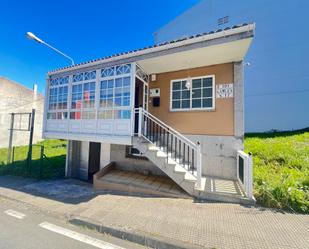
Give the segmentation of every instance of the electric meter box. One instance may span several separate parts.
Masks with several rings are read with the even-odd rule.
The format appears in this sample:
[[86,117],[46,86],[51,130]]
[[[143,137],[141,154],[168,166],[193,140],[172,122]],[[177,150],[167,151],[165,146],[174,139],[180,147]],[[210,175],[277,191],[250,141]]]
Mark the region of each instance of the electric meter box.
[[150,89],[150,97],[160,97],[160,88],[152,88],[154,89]]

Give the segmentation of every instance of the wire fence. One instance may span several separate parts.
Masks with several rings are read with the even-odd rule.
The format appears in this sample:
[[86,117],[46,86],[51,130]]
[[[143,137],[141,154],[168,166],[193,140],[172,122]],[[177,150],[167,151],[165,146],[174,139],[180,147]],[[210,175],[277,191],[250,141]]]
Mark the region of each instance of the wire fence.
[[45,146],[36,144],[32,146],[32,155],[30,160],[28,157],[29,146],[19,146],[13,147],[12,151],[12,155],[11,162],[0,167],[0,175],[13,175],[33,178],[42,179],[48,179],[63,178],[65,175],[65,154],[59,158],[50,158],[46,156],[45,152]]

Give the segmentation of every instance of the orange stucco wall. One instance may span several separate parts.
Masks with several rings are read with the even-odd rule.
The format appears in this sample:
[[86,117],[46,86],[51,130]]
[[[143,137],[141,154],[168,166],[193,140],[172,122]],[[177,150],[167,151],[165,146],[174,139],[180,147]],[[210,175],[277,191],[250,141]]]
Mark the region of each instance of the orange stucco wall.
[[[149,105],[149,111],[154,115],[166,123],[180,132],[186,134],[217,135],[234,135],[234,98],[225,98],[215,99],[215,110],[209,111],[180,111],[174,112],[170,111],[170,84],[171,80],[186,78],[190,75],[192,77],[211,75],[215,75],[215,84],[233,83],[233,63],[226,63],[228,64],[223,64],[186,70],[156,74],[156,81],[150,82],[150,89],[155,88],[160,88],[160,107],[153,107],[151,102]],[[152,102],[152,97],[148,99]]]

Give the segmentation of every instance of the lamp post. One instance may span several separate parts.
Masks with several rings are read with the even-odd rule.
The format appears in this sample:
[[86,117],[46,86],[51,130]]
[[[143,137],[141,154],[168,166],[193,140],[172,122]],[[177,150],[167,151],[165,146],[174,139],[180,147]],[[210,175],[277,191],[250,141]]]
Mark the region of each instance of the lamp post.
[[27,32],[26,35],[27,38],[31,40],[33,40],[41,44],[45,45],[53,50],[58,53],[70,60],[72,65],[74,65],[74,60],[70,57],[57,49],[45,42],[36,36],[32,33],[31,32]]

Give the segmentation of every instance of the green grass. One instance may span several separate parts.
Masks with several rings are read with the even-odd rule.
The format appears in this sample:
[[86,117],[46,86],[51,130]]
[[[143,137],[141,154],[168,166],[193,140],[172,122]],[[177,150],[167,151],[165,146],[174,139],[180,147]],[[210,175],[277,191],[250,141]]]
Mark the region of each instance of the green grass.
[[[30,169],[26,167],[26,161],[28,150],[28,146],[19,146],[15,148],[14,159],[14,163],[7,165],[7,148],[0,149],[0,174],[8,174],[22,176],[33,177],[38,178],[38,177],[46,179],[49,178],[58,178],[64,176],[65,163],[66,147],[66,141],[60,140],[45,140],[40,142],[33,146],[32,162]],[[43,167],[41,169],[41,175],[40,172],[40,156],[41,154],[39,145],[43,145],[44,147]]]
[[289,132],[280,132],[247,134],[245,140],[245,150],[252,153],[254,166],[253,172],[254,178],[254,194],[259,204],[263,206],[277,208],[294,212],[309,213],[309,132],[305,130],[301,131]]

